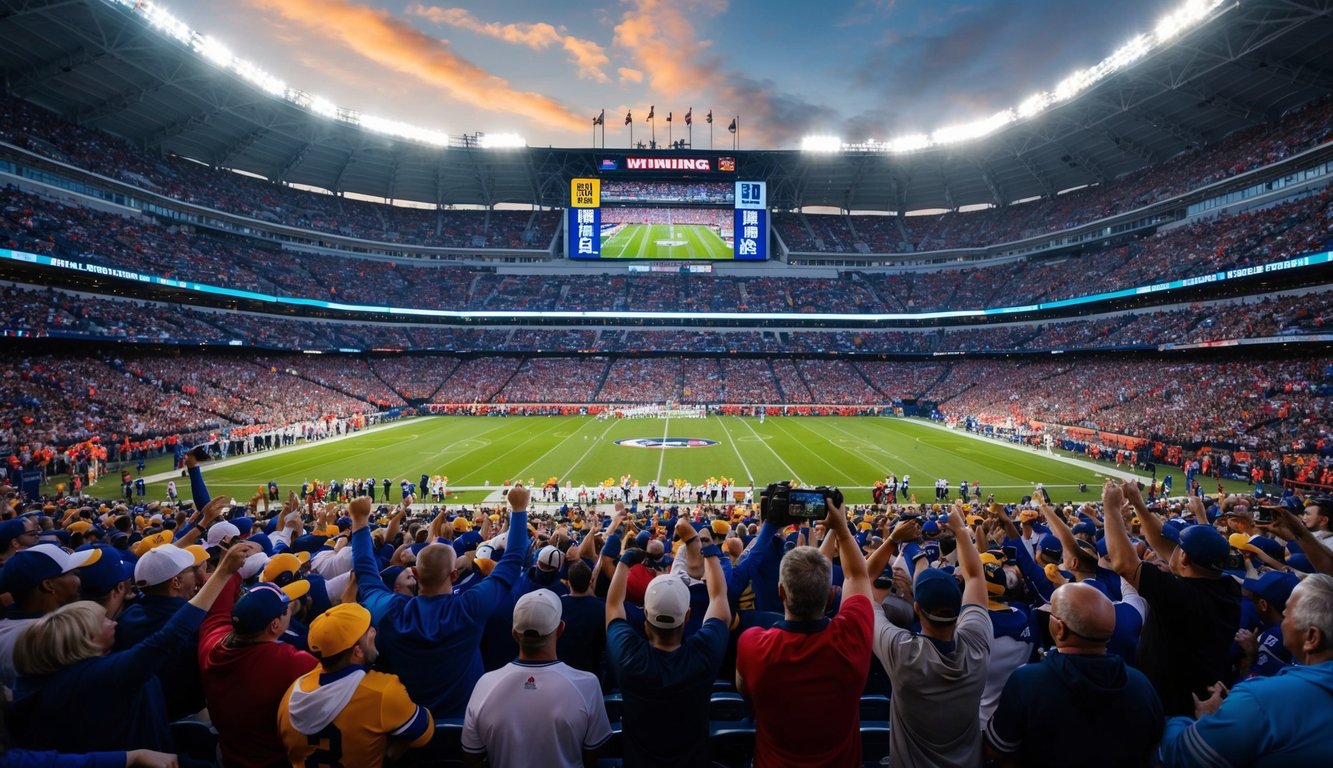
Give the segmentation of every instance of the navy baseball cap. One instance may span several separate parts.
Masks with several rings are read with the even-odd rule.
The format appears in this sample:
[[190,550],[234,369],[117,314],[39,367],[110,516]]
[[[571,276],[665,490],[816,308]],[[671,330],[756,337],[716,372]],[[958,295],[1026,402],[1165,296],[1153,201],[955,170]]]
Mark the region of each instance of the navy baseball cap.
[[1268,601],[1270,605],[1279,610],[1284,610],[1287,602],[1293,590],[1300,582],[1300,577],[1293,574],[1274,571],[1265,573],[1257,579],[1243,579],[1243,585],[1244,589]]
[[1044,554],[1057,557],[1063,554],[1063,546],[1059,538],[1051,534],[1047,534],[1040,539],[1039,549]]
[[309,582],[301,580],[280,588],[276,585],[268,582],[260,582],[241,598],[234,606],[231,619],[234,630],[242,634],[251,634],[264,629],[269,623],[283,614],[290,603],[306,594],[309,589]]
[[100,559],[102,553],[97,549],[71,554],[53,544],[41,544],[15,553],[0,570],[0,589],[15,595],[27,593],[46,580],[56,578],[75,569],[90,565]]
[[99,598],[110,594],[118,584],[132,580],[134,576],[134,564],[122,559],[122,551],[106,545],[93,545],[79,549],[80,551],[97,550],[101,552],[100,558],[80,569],[81,591],[82,595],[89,598]]
[[1180,532],[1179,546],[1190,558],[1193,563],[1202,567],[1220,571],[1230,551],[1230,546],[1226,538],[1212,526],[1193,525]]
[[961,609],[962,599],[962,592],[953,576],[940,568],[927,568],[917,576],[913,590],[915,602],[920,606],[922,612],[927,618],[940,623],[948,623],[956,620]]

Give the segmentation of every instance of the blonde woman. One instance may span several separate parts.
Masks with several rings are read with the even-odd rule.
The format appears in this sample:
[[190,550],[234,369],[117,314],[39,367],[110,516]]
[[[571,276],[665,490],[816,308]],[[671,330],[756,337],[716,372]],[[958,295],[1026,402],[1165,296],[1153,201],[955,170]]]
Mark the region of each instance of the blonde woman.
[[109,654],[114,640],[116,624],[99,604],[84,600],[64,606],[30,625],[19,638],[14,657],[19,676],[9,725],[18,747],[73,752],[146,749],[167,752],[173,751],[163,692],[155,673],[178,652],[195,653],[194,647],[183,647],[195,633],[226,582],[258,547],[248,543],[228,549],[212,578],[160,630],[128,650]]

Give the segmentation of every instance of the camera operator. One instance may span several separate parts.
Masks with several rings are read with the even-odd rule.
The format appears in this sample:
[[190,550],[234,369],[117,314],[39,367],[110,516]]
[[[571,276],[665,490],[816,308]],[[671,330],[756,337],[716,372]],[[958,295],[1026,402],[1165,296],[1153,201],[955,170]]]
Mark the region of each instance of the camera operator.
[[[756,725],[755,764],[764,765],[860,766],[862,761],[859,728],[859,697],[868,674],[873,613],[870,601],[871,585],[863,555],[851,532],[839,492],[825,499],[827,514],[824,524],[830,535],[836,537],[845,579],[839,613],[830,620],[825,614],[832,588],[832,564],[815,547],[801,546],[788,551],[781,561],[778,587],[786,618],[771,629],[750,628],[739,637],[737,650],[736,681],[738,690],[753,703]],[[821,727],[812,729],[793,719],[793,713],[819,713]]]

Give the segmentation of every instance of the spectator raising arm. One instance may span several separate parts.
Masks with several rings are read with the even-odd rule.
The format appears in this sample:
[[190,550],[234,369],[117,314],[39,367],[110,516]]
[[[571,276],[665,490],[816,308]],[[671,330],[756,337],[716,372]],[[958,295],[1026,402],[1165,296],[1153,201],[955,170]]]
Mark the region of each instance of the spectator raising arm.
[[988,601],[986,584],[978,550],[972,538],[971,532],[965,523],[965,514],[960,504],[956,504],[947,517],[947,526],[955,536],[957,544],[958,566],[964,578],[964,584],[962,605],[978,605],[985,607]]
[[1139,578],[1142,561],[1130,540],[1123,515],[1124,496],[1121,487],[1108,478],[1103,485],[1103,513],[1105,524],[1105,539],[1107,547],[1107,554],[1114,571],[1118,574],[1136,590],[1139,586]]
[[[872,593],[872,581],[868,574],[866,561],[856,540],[850,531],[845,507],[834,507],[830,499],[826,504],[828,508],[828,515],[824,522],[826,535],[836,538],[844,581],[842,589],[843,601],[854,595],[861,595],[870,601]],[[980,573],[980,565],[978,560],[978,573]]]
[[[1120,486],[1125,501],[1132,506],[1140,522],[1141,529],[1150,546],[1162,559],[1169,560],[1176,547],[1175,543],[1163,535],[1163,523],[1160,517],[1149,510],[1144,503],[1136,480],[1131,480]],[[1202,508],[1202,501],[1196,496],[1190,496],[1188,504],[1197,519]]]

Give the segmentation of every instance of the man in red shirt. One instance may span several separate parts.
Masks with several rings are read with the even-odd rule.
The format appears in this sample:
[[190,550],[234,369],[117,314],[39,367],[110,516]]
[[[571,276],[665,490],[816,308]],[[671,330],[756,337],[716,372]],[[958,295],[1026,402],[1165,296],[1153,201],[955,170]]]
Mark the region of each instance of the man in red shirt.
[[200,628],[198,650],[200,674],[210,715],[218,732],[223,765],[247,768],[266,768],[287,762],[287,752],[278,730],[277,713],[281,702],[294,681],[317,666],[316,657],[278,640],[289,626],[295,603],[310,587],[304,579],[280,588],[270,583],[260,583],[238,600],[241,582],[237,573],[224,588]]
[[[841,605],[836,618],[824,616],[832,585],[832,564],[815,547],[798,547],[785,554],[779,572],[779,593],[784,605],[784,619],[771,629],[750,628],[740,636],[737,647],[736,682],[738,690],[752,702],[756,724],[755,764],[759,766],[861,766],[862,756],[859,729],[859,698],[868,675],[874,622],[871,601],[871,583],[863,555],[849,529],[846,511],[831,504],[824,528],[836,539],[844,580]],[[815,712],[820,726],[809,727]]]

